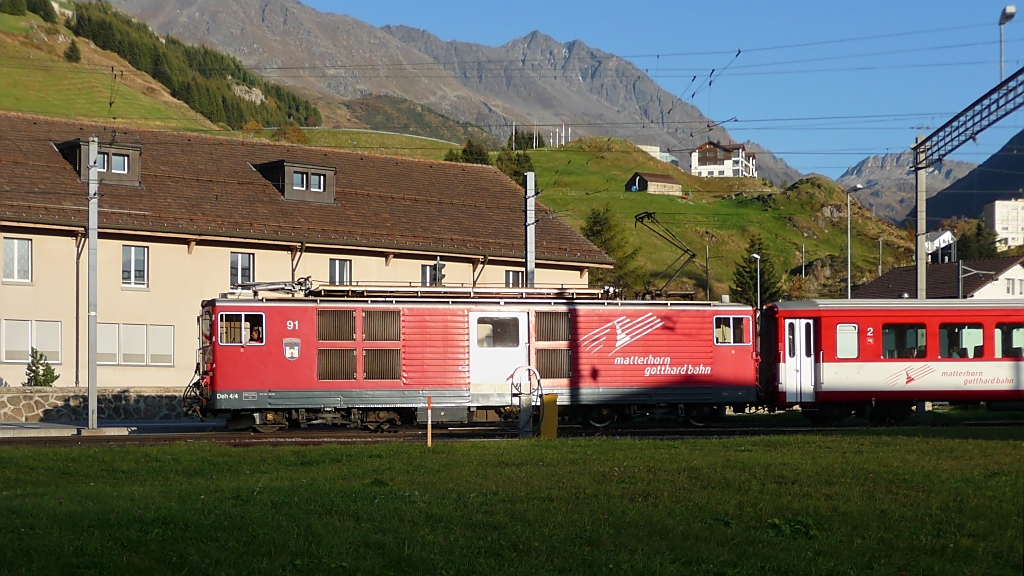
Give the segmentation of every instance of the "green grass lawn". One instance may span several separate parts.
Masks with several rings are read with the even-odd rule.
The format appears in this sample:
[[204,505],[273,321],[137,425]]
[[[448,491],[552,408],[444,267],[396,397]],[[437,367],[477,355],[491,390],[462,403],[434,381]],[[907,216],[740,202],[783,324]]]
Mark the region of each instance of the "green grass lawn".
[[202,444],[144,447],[50,449],[0,446],[0,574],[277,574],[288,573],[379,574],[1021,574],[1024,539],[1024,431],[949,429],[856,430],[840,435],[681,441],[591,440],[469,443],[401,444],[238,449]]

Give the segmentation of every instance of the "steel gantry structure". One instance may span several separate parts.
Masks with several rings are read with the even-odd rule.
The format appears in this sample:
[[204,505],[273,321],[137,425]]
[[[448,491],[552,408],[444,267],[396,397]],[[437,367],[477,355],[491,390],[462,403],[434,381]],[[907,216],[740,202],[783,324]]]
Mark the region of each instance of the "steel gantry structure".
[[926,213],[926,170],[946,157],[968,141],[973,140],[982,132],[1024,105],[1024,66],[1016,72],[952,118],[939,128],[926,137],[918,137],[913,147],[917,210],[916,264],[917,278],[917,299],[927,298],[926,283],[926,256],[925,237],[927,232]]

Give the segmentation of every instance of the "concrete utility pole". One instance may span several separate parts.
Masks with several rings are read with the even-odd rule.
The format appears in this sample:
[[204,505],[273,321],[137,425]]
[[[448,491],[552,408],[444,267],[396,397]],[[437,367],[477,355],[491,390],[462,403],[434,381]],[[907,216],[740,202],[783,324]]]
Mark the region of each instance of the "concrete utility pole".
[[89,139],[88,154],[88,279],[88,404],[88,429],[93,430],[98,429],[97,414],[97,342],[98,334],[97,311],[98,280],[97,275],[98,245],[98,170],[97,166],[98,140],[95,136]]
[[917,222],[916,227],[916,278],[917,284],[916,299],[927,299],[926,280],[926,266],[927,262],[926,243],[927,226],[926,219],[926,166],[924,160],[926,148],[922,144],[926,138],[919,135],[916,140],[915,149],[915,168],[916,200],[917,204],[916,213]]
[[536,228],[535,209],[536,188],[535,183],[535,173],[531,171],[524,174],[525,202],[525,220],[524,224],[525,234],[525,245],[526,249],[525,262],[526,287],[531,288],[535,288],[535,260],[536,256],[535,239]]

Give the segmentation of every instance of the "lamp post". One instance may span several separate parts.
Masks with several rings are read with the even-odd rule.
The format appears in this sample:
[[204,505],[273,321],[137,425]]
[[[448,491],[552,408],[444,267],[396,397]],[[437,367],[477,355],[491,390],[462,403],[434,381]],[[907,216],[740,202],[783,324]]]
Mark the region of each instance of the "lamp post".
[[1000,67],[1000,83],[1002,83],[1004,79],[1004,33],[1003,29],[1004,25],[1013,19],[1016,12],[1015,5],[1006,5],[1003,9],[999,18],[999,27]]
[[850,197],[853,192],[863,189],[862,184],[857,184],[846,191],[847,210],[847,299],[851,299],[852,292],[851,271],[851,210]]
[[760,264],[761,256],[756,253],[751,254],[751,258],[756,261],[756,299],[757,309],[760,313],[761,305],[760,277]]

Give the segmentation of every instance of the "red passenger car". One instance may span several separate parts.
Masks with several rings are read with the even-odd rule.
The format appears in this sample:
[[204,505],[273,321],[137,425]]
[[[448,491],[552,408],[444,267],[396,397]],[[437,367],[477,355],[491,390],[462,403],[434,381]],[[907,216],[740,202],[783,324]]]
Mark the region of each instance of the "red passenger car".
[[757,402],[754,309],[744,305],[712,303],[636,302],[565,298],[538,298],[536,292],[525,291],[487,298],[446,295],[411,297],[398,295],[355,298],[221,298],[205,301],[202,307],[199,393],[206,413],[229,414],[263,427],[312,421],[372,426],[423,417],[428,397],[433,401],[435,419],[461,422],[493,418],[515,404],[511,385],[533,368],[544,393],[557,393],[560,413],[602,423],[622,414],[650,406],[694,415]]
[[823,300],[772,304],[765,309],[762,320],[761,379],[769,391],[768,401],[778,407],[800,406],[827,421],[852,413],[870,413],[882,419],[897,419],[909,413],[916,402],[936,401],[965,402],[1024,401],[1024,364],[1021,359],[1024,342],[1024,301],[934,300]]

